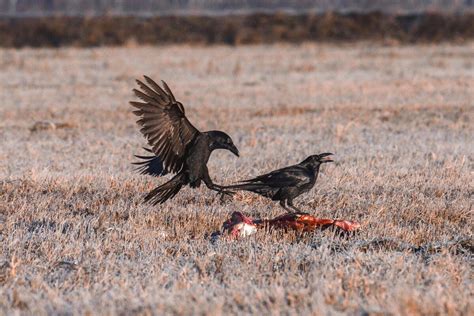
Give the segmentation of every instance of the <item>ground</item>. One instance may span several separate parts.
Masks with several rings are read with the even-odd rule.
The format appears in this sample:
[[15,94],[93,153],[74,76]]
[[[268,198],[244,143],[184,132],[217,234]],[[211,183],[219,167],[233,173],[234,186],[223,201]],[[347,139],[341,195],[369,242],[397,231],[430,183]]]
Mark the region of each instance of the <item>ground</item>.
[[[253,46],[174,46],[79,49],[0,49],[0,298],[0,313],[57,314],[222,314],[226,313],[321,314],[474,314],[474,304],[472,227],[473,223],[474,109],[474,43],[406,46],[360,43],[343,45],[320,44]],[[343,237],[332,229],[303,236],[292,233],[261,233],[243,240],[210,242],[210,236],[234,210],[253,216],[270,217],[283,213],[277,204],[248,193],[240,193],[226,202],[205,188],[183,190],[172,200],[158,207],[141,204],[144,194],[164,180],[134,173],[133,154],[144,154],[145,141],[140,134],[129,104],[136,79],[145,74],[168,82],[193,124],[202,130],[221,129],[231,135],[241,152],[240,159],[225,151],[215,152],[208,165],[215,183],[226,184],[300,161],[312,153],[334,152],[336,163],[324,165],[316,187],[308,194],[296,200],[296,206],[321,217],[355,220],[363,223],[359,233]]]

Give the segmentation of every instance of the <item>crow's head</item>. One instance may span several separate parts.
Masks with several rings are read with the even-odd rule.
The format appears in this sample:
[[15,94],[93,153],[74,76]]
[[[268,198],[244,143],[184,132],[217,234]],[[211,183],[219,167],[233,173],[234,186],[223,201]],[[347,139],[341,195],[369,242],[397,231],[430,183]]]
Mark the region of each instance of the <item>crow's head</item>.
[[331,153],[320,153],[322,154],[312,155],[310,156],[303,161],[303,163],[309,163],[314,166],[318,166],[323,163],[331,162],[335,161],[328,156],[334,155]]
[[238,157],[239,157],[239,152],[235,145],[234,144],[230,136],[225,133],[221,131],[210,131],[206,133],[211,138],[210,145],[211,150],[218,149],[226,149],[230,151]]

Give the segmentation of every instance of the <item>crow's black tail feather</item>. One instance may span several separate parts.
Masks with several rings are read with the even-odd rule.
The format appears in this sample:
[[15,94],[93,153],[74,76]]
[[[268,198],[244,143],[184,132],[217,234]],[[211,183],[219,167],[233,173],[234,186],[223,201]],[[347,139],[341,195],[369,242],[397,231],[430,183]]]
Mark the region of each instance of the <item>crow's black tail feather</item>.
[[161,204],[172,198],[179,192],[183,185],[187,184],[187,179],[185,174],[181,173],[175,175],[172,179],[160,186],[154,189],[146,195],[144,201],[145,203],[149,202],[154,205]]

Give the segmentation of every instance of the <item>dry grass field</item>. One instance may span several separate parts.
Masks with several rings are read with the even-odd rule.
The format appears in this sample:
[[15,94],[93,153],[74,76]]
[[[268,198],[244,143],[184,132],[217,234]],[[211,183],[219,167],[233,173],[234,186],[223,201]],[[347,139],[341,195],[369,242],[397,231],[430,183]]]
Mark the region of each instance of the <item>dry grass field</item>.
[[[474,75],[474,43],[406,46],[385,46],[367,43],[340,45],[318,44],[223,47],[179,46],[78,49],[0,49],[0,314],[209,314],[317,314],[473,315],[474,309],[473,259]],[[251,216],[270,217],[283,213],[276,204],[245,192],[225,202],[204,187],[196,190],[183,189],[175,199],[159,207],[140,204],[144,194],[163,180],[139,175],[132,168],[133,154],[143,154],[144,139],[140,136],[129,102],[135,79],[143,74],[166,80],[186,108],[188,117],[200,130],[221,129],[229,133],[241,151],[240,159],[225,151],[213,153],[208,167],[216,183],[226,184],[302,160],[310,154],[329,151],[335,153],[336,163],[325,165],[318,180],[319,186],[295,202],[300,207],[317,216],[360,221],[363,229],[353,236],[342,236],[331,230],[303,236],[292,233],[260,233],[243,240],[210,242],[209,234],[218,229],[232,211],[242,211]],[[41,120],[52,124],[32,127]]]

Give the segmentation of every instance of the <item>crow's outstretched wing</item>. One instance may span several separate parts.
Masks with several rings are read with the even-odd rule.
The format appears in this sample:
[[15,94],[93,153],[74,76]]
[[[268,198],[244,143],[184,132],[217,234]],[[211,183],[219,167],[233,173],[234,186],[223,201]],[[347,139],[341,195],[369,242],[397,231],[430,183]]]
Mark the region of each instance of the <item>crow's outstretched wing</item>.
[[134,89],[133,91],[143,102],[131,101],[130,104],[138,109],[132,112],[141,118],[136,122],[142,127],[140,130],[147,140],[153,152],[163,164],[164,172],[171,172],[176,173],[181,170],[185,159],[185,149],[195,138],[200,132],[192,125],[186,117],[183,105],[177,101],[166,83],[162,80],[163,88],[147,76],[144,76],[146,84],[139,80],[137,80],[140,90]]

